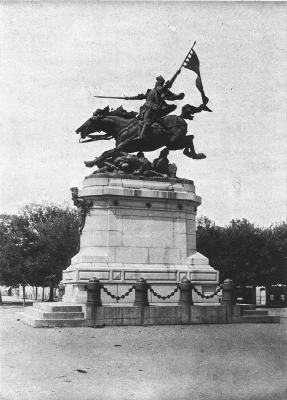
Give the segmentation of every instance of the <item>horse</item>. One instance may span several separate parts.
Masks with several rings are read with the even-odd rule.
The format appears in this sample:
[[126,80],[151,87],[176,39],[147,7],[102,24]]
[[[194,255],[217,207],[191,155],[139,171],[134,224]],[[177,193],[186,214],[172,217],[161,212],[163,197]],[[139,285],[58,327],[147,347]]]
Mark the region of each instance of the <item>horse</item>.
[[[184,105],[180,116],[172,115],[165,116],[162,120],[156,119],[157,123],[152,124],[147,133],[146,137],[140,138],[139,136],[142,122],[136,117],[137,113],[133,112],[127,112],[121,107],[115,110],[110,111],[109,105],[103,109],[97,109],[89,119],[80,127],[75,132],[81,135],[80,143],[99,140],[109,140],[113,138],[116,140],[116,148],[106,151],[99,157],[92,161],[85,161],[86,167],[100,166],[108,158],[113,158],[120,152],[132,153],[141,151],[148,152],[156,150],[165,147],[169,150],[179,150],[184,149],[183,154],[188,157],[194,159],[202,159],[207,157],[202,153],[196,154],[193,143],[194,135],[187,135],[187,124],[185,119],[194,119],[189,110],[193,112],[200,112],[201,110],[189,105]],[[105,135],[91,135],[96,132],[105,132]]]

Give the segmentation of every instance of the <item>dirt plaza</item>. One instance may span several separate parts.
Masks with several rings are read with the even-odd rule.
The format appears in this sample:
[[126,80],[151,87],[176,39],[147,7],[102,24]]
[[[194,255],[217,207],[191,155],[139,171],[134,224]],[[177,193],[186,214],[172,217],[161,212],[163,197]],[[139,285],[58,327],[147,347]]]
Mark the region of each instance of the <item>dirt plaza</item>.
[[0,308],[1,318],[1,372],[0,379],[1,385],[0,396],[1,400],[27,399],[70,399],[74,400],[135,399],[139,400],[154,399],[188,399],[269,400],[286,399],[286,351],[287,309],[271,309],[268,314],[281,316],[281,324],[254,324],[124,327],[34,329],[16,320],[15,315],[23,307],[12,305],[4,305]]

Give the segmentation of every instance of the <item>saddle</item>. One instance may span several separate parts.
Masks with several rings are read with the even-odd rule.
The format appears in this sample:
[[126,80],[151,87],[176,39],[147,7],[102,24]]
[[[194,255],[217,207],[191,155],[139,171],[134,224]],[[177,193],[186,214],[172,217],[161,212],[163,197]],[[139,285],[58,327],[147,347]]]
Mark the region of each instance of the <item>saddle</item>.
[[[163,120],[157,117],[157,121],[152,123],[148,129],[147,131],[147,135],[146,137],[148,138],[153,130],[154,129],[159,129],[163,130],[166,135],[173,135],[172,131],[165,125]],[[133,127],[137,126],[138,130],[138,136],[140,136],[140,132],[141,132],[144,121],[137,119],[139,118],[134,118],[131,122],[130,124],[129,124],[120,131],[120,135],[121,135],[126,132]]]

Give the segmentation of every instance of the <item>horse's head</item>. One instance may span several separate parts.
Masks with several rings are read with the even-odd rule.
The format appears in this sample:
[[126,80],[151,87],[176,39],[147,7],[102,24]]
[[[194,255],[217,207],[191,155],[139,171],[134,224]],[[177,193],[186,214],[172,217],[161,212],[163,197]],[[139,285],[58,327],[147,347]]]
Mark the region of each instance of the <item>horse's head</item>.
[[98,109],[94,112],[92,117],[87,120],[83,125],[79,127],[76,131],[77,135],[79,133],[81,134],[81,138],[84,139],[90,134],[96,132],[100,132],[101,130],[101,123],[100,123],[103,118],[109,114],[109,106],[108,106],[103,109]]

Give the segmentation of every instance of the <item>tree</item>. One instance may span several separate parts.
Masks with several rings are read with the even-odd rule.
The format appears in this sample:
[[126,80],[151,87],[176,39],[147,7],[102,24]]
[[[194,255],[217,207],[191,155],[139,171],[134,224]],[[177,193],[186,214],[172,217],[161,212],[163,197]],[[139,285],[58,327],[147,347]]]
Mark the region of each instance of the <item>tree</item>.
[[0,280],[2,284],[17,286],[19,284],[23,285],[23,292],[24,306],[25,304],[25,286],[31,281],[31,277],[33,273],[33,269],[35,265],[37,256],[37,236],[34,232],[30,230],[29,223],[25,216],[13,215],[1,215],[0,222]]
[[279,224],[274,227],[264,228],[256,226],[245,219],[241,220],[232,220],[226,228],[218,227],[207,218],[203,217],[198,220],[197,233],[197,250],[202,253],[210,259],[210,263],[215,269],[219,270],[221,281],[228,278],[232,279],[237,286],[254,285],[259,285],[266,286],[276,284],[286,284],[286,274],[285,269],[287,250],[287,231],[285,223]]
[[33,277],[33,285],[50,286],[50,296],[49,301],[53,301],[53,288],[61,279],[62,275],[62,271],[70,265],[71,257],[77,253],[79,245],[79,217],[77,211],[65,204],[57,205],[51,203],[39,204],[32,203],[23,207],[20,212],[28,219],[31,228],[37,235],[38,246],[41,250],[38,255],[38,266]]
[[216,269],[220,271],[220,280],[222,281],[225,279],[230,278],[228,269],[228,261],[223,256],[224,253],[226,253],[225,246],[226,248],[225,235],[224,228],[214,225],[216,224],[206,217],[202,217],[197,220],[196,245],[197,251],[198,251],[208,258],[211,265]]
[[19,212],[19,215],[4,215],[0,216],[0,279],[1,283],[14,286],[19,284],[23,285],[23,296],[25,299],[25,287],[28,283],[33,286],[50,286],[50,301],[53,301],[53,289],[55,284],[58,284],[61,279],[63,270],[69,266],[71,258],[77,253],[79,245],[79,217],[77,211],[68,207],[68,205],[56,205],[51,203],[39,204],[32,203],[24,206]]
[[265,283],[261,285],[267,286],[279,284],[287,284],[287,270],[286,266],[287,256],[287,224],[283,222],[283,223],[272,226],[265,231],[265,252],[263,261],[261,277],[264,282]]

